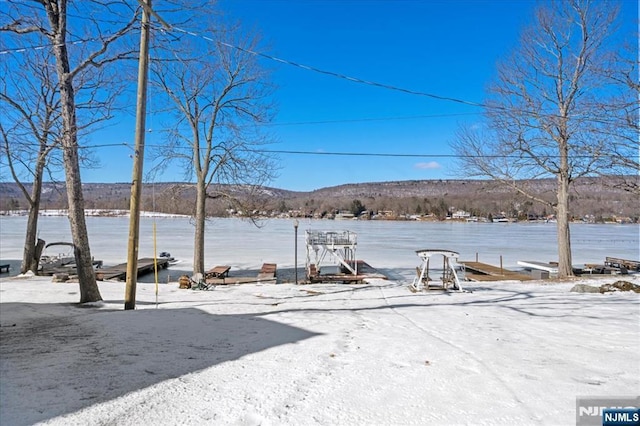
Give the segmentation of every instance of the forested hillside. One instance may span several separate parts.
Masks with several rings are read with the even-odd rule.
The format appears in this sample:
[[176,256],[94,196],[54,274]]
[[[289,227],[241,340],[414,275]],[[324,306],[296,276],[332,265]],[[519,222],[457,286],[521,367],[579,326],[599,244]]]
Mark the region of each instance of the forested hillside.
[[[553,213],[540,204],[532,202],[505,187],[489,181],[473,180],[422,180],[349,184],[324,188],[309,192],[297,192],[273,188],[263,188],[251,191],[253,195],[250,201],[245,199],[250,190],[244,187],[215,188],[244,200],[244,208],[266,215],[284,214],[323,217],[342,211],[357,213],[368,211],[372,213],[385,212],[389,218],[399,218],[411,215],[430,215],[441,219],[459,210],[468,211],[471,215],[484,217],[503,213],[510,217],[545,216]],[[629,217],[637,221],[640,213],[640,203],[638,196],[618,188],[618,178],[584,178],[575,183],[571,197],[571,211],[574,218],[589,216],[595,218]],[[143,209],[166,213],[191,214],[195,197],[194,184],[178,183],[156,183],[145,185],[143,189]],[[130,185],[125,183],[85,183],[83,189],[87,209],[129,209]],[[27,205],[16,183],[0,183],[0,211],[27,209]],[[64,184],[47,183],[44,188],[42,209],[66,209],[66,196]],[[224,197],[208,200],[208,214],[215,216],[246,214]],[[555,184],[554,179],[542,179],[525,182],[543,199],[553,200]]]

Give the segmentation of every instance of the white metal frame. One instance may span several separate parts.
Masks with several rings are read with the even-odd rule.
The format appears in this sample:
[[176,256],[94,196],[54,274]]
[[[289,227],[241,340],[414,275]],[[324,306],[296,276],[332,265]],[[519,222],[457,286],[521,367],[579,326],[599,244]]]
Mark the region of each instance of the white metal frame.
[[422,290],[429,290],[429,274],[430,260],[432,256],[443,256],[443,265],[442,270],[443,272],[441,289],[450,290],[462,291],[462,287],[456,269],[459,253],[450,250],[436,249],[424,249],[415,251],[422,260],[422,265],[418,268],[419,272],[415,278],[411,286],[417,291]]
[[307,230],[305,235],[306,247],[306,265],[307,273],[309,273],[312,262],[312,252],[317,271],[320,271],[321,263],[325,260],[327,253],[339,264],[354,275],[357,275],[357,265],[355,252],[357,243],[357,234],[349,231],[321,231]]

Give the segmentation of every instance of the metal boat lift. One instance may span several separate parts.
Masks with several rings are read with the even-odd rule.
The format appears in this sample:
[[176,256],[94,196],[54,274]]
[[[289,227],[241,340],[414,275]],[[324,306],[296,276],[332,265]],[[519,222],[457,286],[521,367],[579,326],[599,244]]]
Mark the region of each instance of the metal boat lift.
[[[415,251],[422,260],[421,266],[417,267],[417,275],[410,288],[415,291],[434,289],[463,291],[456,269],[459,253],[450,250],[436,249],[424,249]],[[443,256],[442,277],[442,284],[438,285],[430,284],[429,272],[431,256]]]
[[340,265],[342,270],[350,272],[354,276],[358,274],[358,266],[355,253],[357,242],[357,234],[349,231],[319,231],[307,230],[305,238],[306,244],[306,266],[307,276],[311,278],[319,275],[322,262],[326,262],[327,253]]

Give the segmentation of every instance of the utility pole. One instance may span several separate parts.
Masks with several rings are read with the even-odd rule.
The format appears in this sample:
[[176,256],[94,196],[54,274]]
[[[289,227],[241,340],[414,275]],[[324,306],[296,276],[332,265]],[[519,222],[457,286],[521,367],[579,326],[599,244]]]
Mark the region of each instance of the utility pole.
[[150,20],[151,0],[138,0],[143,7],[140,44],[138,79],[135,138],[135,147],[130,204],[130,220],[126,280],[125,301],[124,310],[135,309],[135,302],[137,278],[138,249],[139,243],[140,202],[142,186],[142,175],[144,155],[146,117],[147,83],[148,74],[149,28]]

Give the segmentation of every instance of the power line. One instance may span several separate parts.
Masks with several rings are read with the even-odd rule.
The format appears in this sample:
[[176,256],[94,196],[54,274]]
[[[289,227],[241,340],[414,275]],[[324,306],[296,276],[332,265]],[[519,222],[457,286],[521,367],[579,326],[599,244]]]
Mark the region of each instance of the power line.
[[381,153],[359,152],[311,151],[289,150],[253,150],[261,153],[282,154],[307,155],[317,155],[340,156],[372,157],[380,157],[389,158],[396,157],[421,158],[425,157],[440,158],[457,158],[461,156],[453,154],[415,154],[393,153]]
[[435,114],[427,115],[405,116],[370,118],[342,119],[310,121],[290,122],[284,122],[264,123],[263,126],[285,126],[306,125],[325,124],[342,123],[365,122],[385,121],[408,120],[430,118],[437,118],[461,116],[474,115],[478,115],[477,111],[468,113]]
[[[335,77],[353,82],[405,93],[415,95],[464,104],[479,107],[487,107],[487,105],[482,103],[425,92],[404,88],[388,84],[372,81],[350,76],[336,72],[327,70],[304,64],[299,63],[238,46],[222,41],[218,41],[221,45],[247,53],[256,56],[265,58],[277,62],[300,68],[318,73]],[[179,32],[206,40],[210,42],[216,42],[213,38],[177,27],[171,25],[170,29]]]
[[[462,99],[429,93],[378,82],[359,78],[328,70],[323,69],[308,65],[299,63],[238,46],[222,41],[217,41],[222,45],[229,48],[238,50],[249,54],[292,66],[322,74],[327,75],[357,83],[405,93],[414,95],[421,96],[473,106],[486,108],[487,104]],[[171,30],[195,37],[200,38],[209,42],[217,42],[214,39],[205,35],[170,25],[163,22],[162,27],[154,26],[158,29],[164,31]],[[35,46],[0,50],[0,54],[15,53],[30,50],[42,49],[51,45]],[[86,42],[87,40],[82,40],[71,44]]]
[[[483,108],[489,110],[510,111],[507,107],[466,100],[458,98],[446,96],[404,88],[392,85],[358,78],[332,71],[322,69],[312,66],[299,63],[238,46],[222,41],[218,41],[221,45],[229,48],[238,50],[249,54],[292,66],[318,73],[331,76],[353,82],[414,95],[428,97],[439,100],[448,101]],[[215,44],[216,40],[211,37],[192,31],[187,30],[174,26],[163,21],[161,26],[152,23],[151,25],[162,32],[173,31],[199,38]],[[274,126],[282,125],[322,124],[336,122],[374,121],[377,119],[348,119],[343,121],[339,120],[330,120],[314,122],[284,123],[265,123],[264,125]],[[43,49],[50,45],[45,45],[16,48],[12,48],[0,50],[0,55],[3,54],[23,52],[32,49],[34,50]],[[96,40],[94,39],[88,39],[69,42],[69,44],[78,44]],[[605,124],[609,124],[606,121],[595,118],[588,118],[589,121]],[[387,118],[379,120],[390,119],[409,119],[413,117],[401,117],[397,118]],[[559,117],[553,113],[543,114],[549,117]],[[438,115],[431,116],[417,116],[414,118],[438,117]],[[440,116],[466,115],[463,113],[459,114],[441,115]],[[531,113],[537,116],[538,113]],[[152,11],[154,16],[157,14]],[[522,112],[529,113],[527,110]]]
[[56,44],[52,44],[46,43],[48,44],[30,46],[22,47],[10,48],[6,48],[0,51],[0,55],[4,54],[17,53],[21,53],[26,52],[31,50],[34,51],[41,50],[52,47],[58,47],[66,45],[74,45],[91,42],[97,41],[97,39],[92,39],[80,40],[72,41],[68,41],[64,43]]
[[[239,149],[239,151],[251,152],[263,154],[311,155],[326,156],[374,157],[389,158],[478,158],[505,158],[520,159],[523,157],[519,154],[507,155],[470,155],[448,154],[418,153],[413,154],[401,153],[382,153],[360,152],[317,151],[293,150],[259,149]],[[104,144],[77,146],[81,149],[87,149],[117,147],[126,147],[133,149],[129,143],[110,143]],[[163,148],[167,146],[160,144],[147,144],[148,147]],[[592,158],[588,155],[574,155],[573,158]],[[191,150],[191,147],[183,146],[184,150]],[[548,158],[555,158],[560,156],[547,155]],[[201,148],[202,151],[207,148]]]

